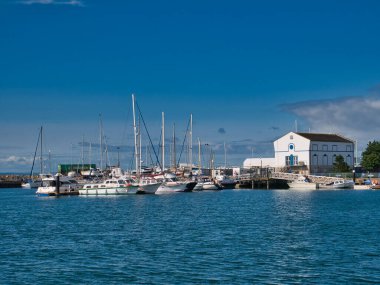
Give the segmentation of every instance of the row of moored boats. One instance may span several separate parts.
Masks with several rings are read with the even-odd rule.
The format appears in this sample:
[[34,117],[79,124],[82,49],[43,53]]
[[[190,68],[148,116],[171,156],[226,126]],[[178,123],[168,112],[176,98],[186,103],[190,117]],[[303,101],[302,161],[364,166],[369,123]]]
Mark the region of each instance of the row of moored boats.
[[45,175],[40,175],[41,179],[37,181],[30,180],[22,184],[23,188],[37,188],[36,194],[43,196],[78,195],[115,195],[138,194],[158,194],[195,191],[210,190],[233,189],[237,182],[224,176],[217,177],[220,179],[211,179],[207,177],[202,177],[194,179],[179,179],[175,174],[167,173],[166,174],[137,177],[136,176],[128,175],[97,181],[85,181],[77,180],[72,177],[66,176],[59,174],[53,176],[49,174]]

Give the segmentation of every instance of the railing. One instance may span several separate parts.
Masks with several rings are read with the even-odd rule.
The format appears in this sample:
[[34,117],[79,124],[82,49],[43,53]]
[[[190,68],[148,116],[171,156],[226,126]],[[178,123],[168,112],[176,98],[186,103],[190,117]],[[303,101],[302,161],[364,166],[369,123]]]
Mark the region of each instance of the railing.
[[[286,173],[280,172],[273,172],[270,177],[272,178],[290,181],[295,181],[301,179],[306,176],[301,174]],[[323,176],[311,175],[307,175],[307,178],[312,182],[317,183],[325,184],[340,180],[343,178],[339,177]]]

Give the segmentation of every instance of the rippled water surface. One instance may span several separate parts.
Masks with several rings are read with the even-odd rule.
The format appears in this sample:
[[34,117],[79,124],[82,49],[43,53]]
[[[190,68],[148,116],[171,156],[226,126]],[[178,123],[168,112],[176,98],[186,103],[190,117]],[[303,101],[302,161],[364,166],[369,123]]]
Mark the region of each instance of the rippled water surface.
[[33,190],[11,189],[0,189],[0,284],[133,284],[137,283],[164,284],[347,284],[380,284],[380,191],[352,191],[226,190],[217,192],[181,193],[170,195],[144,195],[136,196],[40,198],[35,196]]

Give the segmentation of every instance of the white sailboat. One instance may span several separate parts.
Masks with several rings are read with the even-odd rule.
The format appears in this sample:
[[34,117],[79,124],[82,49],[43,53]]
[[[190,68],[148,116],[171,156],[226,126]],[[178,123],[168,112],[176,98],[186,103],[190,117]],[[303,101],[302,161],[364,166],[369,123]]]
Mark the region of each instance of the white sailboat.
[[25,182],[21,184],[22,188],[27,189],[37,188],[41,186],[42,186],[42,177],[40,177],[40,180],[34,180],[33,177],[34,176],[33,173],[36,156],[39,144],[40,146],[40,172],[42,175],[43,169],[42,149],[42,132],[43,128],[41,125],[40,131],[38,137],[37,143],[34,155],[32,166],[30,174],[30,178],[25,181]]
[[141,176],[141,160],[139,152],[138,142],[138,138],[137,140],[138,135],[136,123],[135,102],[135,98],[133,94],[132,95],[132,106],[133,116],[134,138],[135,155],[136,175],[136,182],[132,185],[137,186],[138,186],[138,190],[142,193],[147,194],[155,194],[161,184],[156,180],[152,177],[147,177]]

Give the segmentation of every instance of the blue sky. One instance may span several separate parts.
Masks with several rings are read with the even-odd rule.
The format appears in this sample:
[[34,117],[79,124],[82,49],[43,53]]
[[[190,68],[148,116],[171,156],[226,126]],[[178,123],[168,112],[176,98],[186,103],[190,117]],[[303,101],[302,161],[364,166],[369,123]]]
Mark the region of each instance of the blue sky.
[[[176,123],[177,142],[182,142],[190,112],[194,117],[194,144],[197,137],[211,145],[217,154],[217,163],[223,163],[222,146],[226,141],[229,164],[240,165],[252,152],[255,157],[271,156],[273,152],[273,140],[293,129],[297,119],[298,131],[337,132],[357,140],[360,149],[373,139],[379,139],[380,125],[377,118],[380,110],[380,40],[378,33],[380,26],[380,3],[376,1],[172,1],[29,0],[1,0],[0,5],[0,172],[29,170],[40,124],[45,128],[45,153],[51,149],[53,163],[79,161],[82,137],[93,144],[92,161],[100,160],[95,151],[99,135],[99,114],[102,114],[105,135],[111,148],[131,144],[131,93],[135,93],[153,140],[157,145],[160,135],[161,112],[165,112],[168,141],[173,123]],[[132,159],[124,146],[121,154],[123,167],[127,167]],[[112,160],[117,156],[113,151]]]

